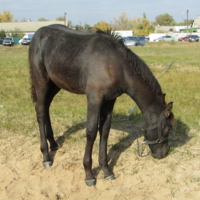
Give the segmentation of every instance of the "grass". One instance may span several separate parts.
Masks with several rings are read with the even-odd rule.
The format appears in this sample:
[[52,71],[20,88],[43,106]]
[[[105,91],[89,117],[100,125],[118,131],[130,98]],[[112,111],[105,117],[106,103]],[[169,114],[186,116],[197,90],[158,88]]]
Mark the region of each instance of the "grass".
[[[176,118],[186,125],[187,125],[190,130],[195,130],[195,132],[199,131],[200,120],[200,115],[198,106],[200,102],[200,95],[199,91],[200,79],[198,78],[200,73],[200,69],[199,54],[200,52],[199,47],[200,47],[199,43],[183,43],[175,45],[167,46],[166,47],[164,42],[163,46],[156,46],[151,50],[155,52],[154,59],[158,59],[154,64],[147,60],[152,59],[147,57],[148,53],[145,48],[141,51],[141,49],[136,49],[136,53],[138,53],[147,63],[150,62],[150,66],[153,71],[156,75],[160,73],[160,69],[156,69],[156,64],[162,69],[168,65],[169,63],[174,62],[171,67],[169,71],[158,79],[162,87],[164,92],[167,93],[167,100],[169,101],[174,100],[174,111]],[[148,48],[152,48],[157,44],[153,44]]]
[[[160,43],[149,43],[142,47],[132,47],[131,49],[143,59],[149,65],[155,76],[159,76],[168,65],[173,62],[173,63],[167,72],[158,78],[164,93],[166,93],[167,102],[174,101],[174,106],[173,111],[176,117],[177,121],[172,135],[176,137],[197,137],[200,130],[200,114],[199,110],[200,100],[200,94],[199,90],[200,82],[200,64],[199,59],[200,47],[200,43],[176,43],[178,42],[168,43],[162,42]],[[28,47],[24,46],[4,47],[0,45],[0,78],[1,82],[0,93],[0,119],[1,123],[0,130],[0,134],[7,134],[5,133],[17,134],[34,135],[39,132],[35,116],[34,104],[31,101],[29,87],[28,51]],[[68,130],[67,134],[71,134],[83,129],[85,127],[86,113],[86,100],[85,96],[75,95],[62,90],[55,98],[52,104],[51,109],[52,124],[56,134],[62,134]],[[132,107],[134,103],[127,95],[122,95],[118,99],[114,109],[113,123],[112,128],[127,132],[127,116],[128,112]],[[139,124],[135,126],[141,127],[142,118],[139,109],[137,107],[130,119]]]

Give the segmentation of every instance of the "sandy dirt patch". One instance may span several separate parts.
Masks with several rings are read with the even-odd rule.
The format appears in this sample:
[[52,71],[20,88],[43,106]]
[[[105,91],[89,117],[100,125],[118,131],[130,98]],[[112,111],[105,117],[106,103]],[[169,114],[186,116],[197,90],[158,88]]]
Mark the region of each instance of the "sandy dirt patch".
[[178,199],[182,200],[187,199],[196,200],[200,200],[200,142],[192,138],[180,146],[174,144],[173,150],[167,157],[161,160],[153,159],[150,155],[146,157],[137,157],[136,142],[130,135],[126,135],[120,141],[112,143],[112,138],[116,137],[121,131],[111,130],[111,135],[109,149],[110,162],[114,172],[116,179],[111,181],[104,180],[103,175],[98,166],[98,142],[95,143],[93,155],[93,165],[95,173],[97,176],[97,185],[92,187],[87,187],[84,182],[85,175],[82,162],[85,144],[85,140],[76,142],[70,138],[65,140],[62,146],[56,153],[51,155],[54,157],[54,163],[51,168],[45,169],[42,164],[42,156],[39,150],[39,138],[35,136],[36,137],[18,135],[2,134],[0,141],[1,150],[0,155],[0,200],[59,200],[63,199],[76,200],[125,200],[129,199],[140,200],[167,200]]

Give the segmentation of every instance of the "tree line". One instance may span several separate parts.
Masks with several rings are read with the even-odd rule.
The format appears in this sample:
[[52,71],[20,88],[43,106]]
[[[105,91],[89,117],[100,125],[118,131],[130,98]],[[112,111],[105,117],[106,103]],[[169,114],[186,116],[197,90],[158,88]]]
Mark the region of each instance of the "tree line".
[[[172,16],[167,13],[156,16],[154,22],[150,22],[147,18],[145,13],[143,13],[143,17],[135,19],[130,19],[127,15],[127,14],[123,12],[119,16],[115,18],[109,23],[102,21],[99,22],[92,27],[90,25],[86,24],[82,25],[81,23],[78,25],[73,25],[71,21],[69,20],[68,20],[66,25],[71,28],[87,32],[94,32],[97,30],[106,30],[110,29],[115,30],[133,30],[135,36],[136,35],[143,35],[147,36],[150,33],[154,32],[155,26],[159,25],[162,26],[186,25],[191,25],[193,22],[193,20],[184,20],[183,22],[179,23],[178,23],[174,20]],[[3,11],[0,15],[0,23],[5,22],[17,22],[19,21],[13,19],[13,15],[8,11]],[[65,21],[64,17],[56,17],[55,21]],[[47,19],[43,18],[39,18],[38,21],[50,21]],[[21,20],[22,22],[27,21],[25,18]]]

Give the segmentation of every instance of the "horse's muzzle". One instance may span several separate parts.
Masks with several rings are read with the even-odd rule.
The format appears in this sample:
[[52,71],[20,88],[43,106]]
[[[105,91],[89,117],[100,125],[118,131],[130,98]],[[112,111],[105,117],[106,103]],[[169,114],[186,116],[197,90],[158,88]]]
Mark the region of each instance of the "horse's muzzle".
[[155,145],[153,146],[158,146],[156,149],[155,147],[153,148],[150,147],[152,157],[159,159],[166,157],[168,155],[169,151],[170,148],[169,148],[168,144],[164,144],[164,146],[162,143],[162,146],[158,144],[159,145]]

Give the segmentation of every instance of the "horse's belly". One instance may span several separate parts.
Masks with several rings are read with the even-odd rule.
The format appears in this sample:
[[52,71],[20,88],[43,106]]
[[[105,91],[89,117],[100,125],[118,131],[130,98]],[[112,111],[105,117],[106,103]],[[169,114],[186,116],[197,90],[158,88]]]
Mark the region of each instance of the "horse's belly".
[[50,77],[53,82],[60,88],[68,91],[73,93],[80,94],[84,94],[85,92],[84,87],[81,85],[80,84],[78,80],[76,79],[71,78],[73,77],[68,77],[62,78],[64,77],[60,77],[56,76],[58,77]]

